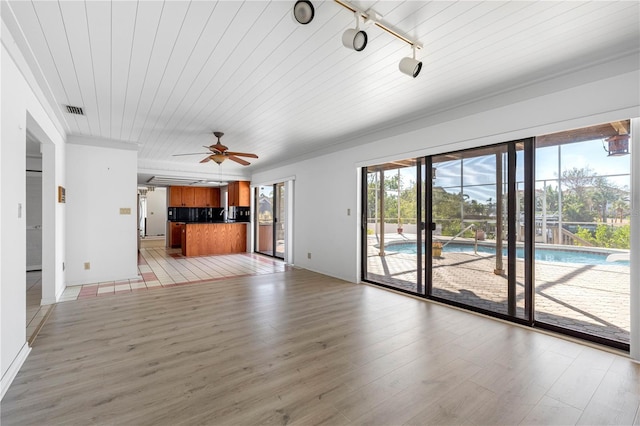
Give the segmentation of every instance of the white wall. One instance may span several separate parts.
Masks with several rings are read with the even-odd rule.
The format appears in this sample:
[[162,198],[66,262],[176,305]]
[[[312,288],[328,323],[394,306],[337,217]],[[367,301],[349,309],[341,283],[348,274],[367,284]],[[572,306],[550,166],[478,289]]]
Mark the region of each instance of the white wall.
[[[49,115],[49,110],[40,102],[41,94],[33,83],[32,76],[25,72],[24,62],[7,30],[3,16],[1,34],[2,47],[0,54],[1,69],[0,84],[1,102],[0,121],[1,125],[0,164],[0,197],[2,201],[0,211],[0,366],[2,374],[1,391],[3,396],[29,352],[26,340],[26,237],[25,204],[26,131],[33,127],[39,138],[45,139],[51,146],[60,147],[64,146],[64,137],[59,123]],[[57,238],[64,225],[64,211],[50,214],[47,231],[52,245],[61,244]],[[63,280],[62,264],[50,266],[47,272],[51,278],[49,292],[56,293],[55,283]],[[64,183],[64,176],[59,174],[49,183],[53,186]],[[63,159],[57,156],[53,161],[57,164],[63,163]],[[43,260],[43,269],[47,260],[55,258],[51,252],[48,258]],[[44,208],[54,209],[54,206],[43,203]]]
[[147,236],[163,235],[166,234],[167,220],[167,192],[166,188],[157,187],[154,191],[147,192],[146,196],[147,202],[147,211],[146,232]]
[[[94,144],[97,140],[75,136],[69,138],[67,145],[66,196],[67,219],[66,238],[66,250],[67,285],[74,285],[132,278],[137,277],[137,151],[131,149],[109,148],[91,145],[83,145],[82,143]],[[110,145],[117,145],[117,141],[101,141]],[[121,209],[129,209],[129,213],[121,215]],[[90,269],[85,269],[85,262],[89,263]]]
[[[295,176],[294,215],[294,261],[297,266],[354,282],[360,280],[359,249],[359,167],[394,160],[433,154],[511,140],[621,119],[640,116],[640,73],[638,69],[638,55],[621,61],[621,66],[608,68],[611,77],[601,77],[606,70],[600,66],[523,89],[503,95],[498,99],[487,99],[403,125],[410,130],[403,133],[398,127],[395,134],[376,140],[376,135],[370,135],[371,142],[341,151],[254,173],[252,177],[252,185],[276,181],[287,176]],[[504,99],[510,100],[511,104],[505,104]],[[351,208],[351,216],[346,215]]]
[[66,204],[58,202],[58,186],[65,186],[66,143],[53,143],[47,138],[45,133],[28,114],[27,120],[28,128],[36,134],[41,142],[41,150],[43,154],[43,216],[42,220],[43,232],[43,249],[42,304],[45,305],[57,302],[65,289],[65,253],[66,241],[65,237],[66,223]]

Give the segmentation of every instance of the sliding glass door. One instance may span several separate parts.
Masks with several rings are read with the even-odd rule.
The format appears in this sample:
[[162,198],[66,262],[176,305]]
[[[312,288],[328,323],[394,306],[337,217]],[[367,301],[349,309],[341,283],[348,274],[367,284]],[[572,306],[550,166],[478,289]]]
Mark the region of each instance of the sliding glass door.
[[370,166],[363,169],[362,279],[388,287],[528,325],[546,328],[628,350],[630,335],[630,219],[632,202],[630,188],[630,121],[626,120],[489,146]]
[[538,323],[553,329],[562,329],[578,335],[588,334],[598,339],[628,343],[630,334],[630,273],[629,256],[631,229],[629,220],[631,211],[630,195],[630,156],[625,155],[628,151],[630,124],[628,120],[537,137],[536,143],[536,225],[535,318]]
[[284,183],[279,183],[271,185],[256,187],[255,199],[256,201],[257,219],[255,222],[255,246],[254,250],[259,253],[283,259],[285,255],[284,246],[286,217],[285,208],[285,187]]
[[524,167],[524,140],[432,157],[432,182],[430,203],[433,223],[431,284],[433,297],[485,311],[526,319],[524,276],[524,213],[518,207],[522,192],[516,184],[523,181]]
[[405,160],[367,168],[364,178],[366,184],[365,209],[366,213],[365,244],[365,278],[395,288],[413,293],[423,294],[421,267],[415,259],[421,259],[423,251],[423,232],[418,215],[419,207],[419,181],[418,172],[422,170],[417,160]]

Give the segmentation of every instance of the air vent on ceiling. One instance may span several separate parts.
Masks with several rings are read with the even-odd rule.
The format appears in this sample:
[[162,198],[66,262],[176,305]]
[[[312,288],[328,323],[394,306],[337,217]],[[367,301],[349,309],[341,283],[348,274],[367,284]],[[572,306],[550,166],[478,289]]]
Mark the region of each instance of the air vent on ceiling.
[[67,112],[71,114],[81,115],[85,115],[84,114],[82,107],[81,107],[66,105]]

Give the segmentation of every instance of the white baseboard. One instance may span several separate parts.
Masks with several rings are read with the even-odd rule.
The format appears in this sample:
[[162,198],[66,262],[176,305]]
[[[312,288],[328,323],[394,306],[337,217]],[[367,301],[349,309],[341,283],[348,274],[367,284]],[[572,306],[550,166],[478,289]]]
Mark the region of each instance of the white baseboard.
[[26,359],[31,350],[31,348],[26,341],[18,354],[12,362],[5,374],[2,377],[0,384],[0,400],[2,400],[16,376]]
[[62,287],[57,293],[53,299],[46,298],[42,298],[41,301],[41,306],[49,305],[57,303],[59,301],[63,294],[66,289],[66,287]]

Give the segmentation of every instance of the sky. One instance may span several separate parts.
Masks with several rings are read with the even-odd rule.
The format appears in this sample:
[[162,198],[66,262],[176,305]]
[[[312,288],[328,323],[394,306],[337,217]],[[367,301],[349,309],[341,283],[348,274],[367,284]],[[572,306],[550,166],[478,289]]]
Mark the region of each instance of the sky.
[[[536,173],[537,187],[541,188],[543,184],[542,180],[547,180],[547,186],[557,187],[557,179],[560,165],[560,174],[566,170],[588,168],[599,176],[606,176],[611,183],[621,188],[630,187],[630,156],[610,157],[604,148],[602,139],[562,145],[560,149],[562,161],[558,165],[558,147],[554,146],[536,149]],[[462,175],[465,194],[481,203],[486,203],[489,198],[495,199],[495,159],[493,155],[465,159],[462,165],[457,161],[452,161],[436,164],[436,178],[435,185],[443,187],[450,193],[459,193]],[[411,186],[415,180],[415,167],[399,169],[404,187]],[[518,173],[517,180],[522,182],[524,170],[523,154],[521,150],[518,154]],[[389,176],[398,172],[391,170],[385,175]],[[490,186],[481,186],[488,183]]]

